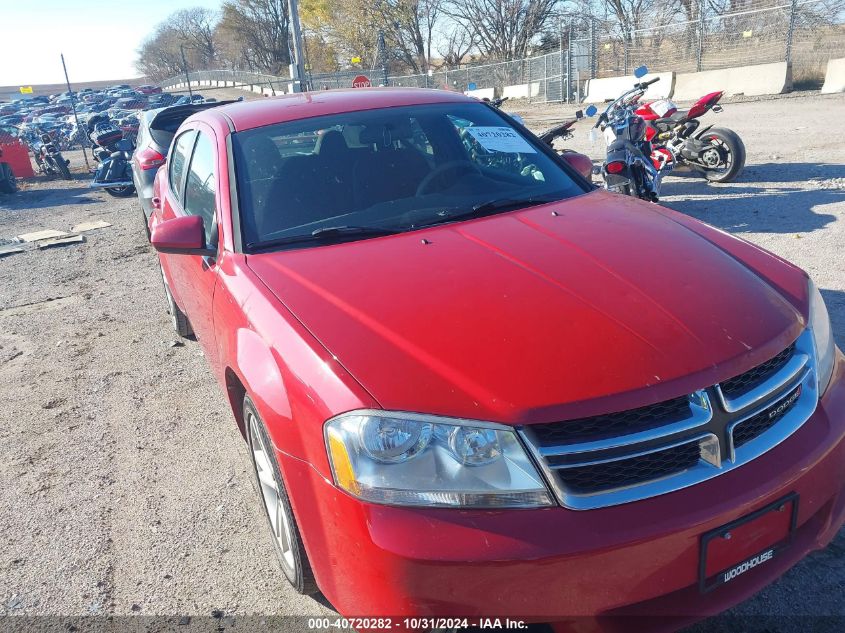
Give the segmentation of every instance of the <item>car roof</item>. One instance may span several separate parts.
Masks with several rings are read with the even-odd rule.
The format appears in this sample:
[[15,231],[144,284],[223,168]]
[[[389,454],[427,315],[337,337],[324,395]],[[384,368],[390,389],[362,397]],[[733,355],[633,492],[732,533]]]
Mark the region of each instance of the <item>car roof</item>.
[[458,102],[478,103],[477,99],[455,92],[415,88],[356,88],[298,93],[219,106],[195,115],[192,120],[226,117],[231,121],[236,131],[241,131],[278,123],[331,114],[412,105]]

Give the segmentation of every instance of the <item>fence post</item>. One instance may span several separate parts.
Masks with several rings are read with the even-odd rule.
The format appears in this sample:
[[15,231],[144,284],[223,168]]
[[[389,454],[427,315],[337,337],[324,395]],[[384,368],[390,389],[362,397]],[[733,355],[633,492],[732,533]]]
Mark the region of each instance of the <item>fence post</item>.
[[698,32],[697,55],[696,72],[700,72],[702,69],[703,43],[704,39],[705,19],[705,4],[704,0],[699,0],[699,15]]
[[598,64],[597,55],[597,48],[595,20],[591,15],[589,18],[590,53],[590,79],[596,79]]
[[544,88],[543,93],[544,91],[545,101],[548,102],[549,101],[548,88],[548,56],[543,54],[544,66],[544,71],[543,78]]
[[797,0],[792,0],[790,10],[789,23],[786,41],[785,61],[788,63],[792,63],[792,45],[796,18]]
[[[568,29],[567,69],[567,84],[566,102],[570,104],[573,92],[572,87],[573,65],[573,23],[570,18]],[[560,88],[563,88],[562,83]]]
[[524,58],[520,61],[521,67],[521,71],[522,79],[521,83],[527,85],[528,99],[529,103],[532,102],[532,92],[530,83],[530,79],[526,83],[526,74],[525,69],[526,65],[526,61]]
[[629,59],[629,43],[627,34],[623,34],[623,44],[624,50],[623,54],[624,58],[624,66],[623,75],[628,75]]
[[[564,98],[564,65],[563,42],[563,34],[562,23],[563,22],[559,21],[559,62],[560,80],[561,102]],[[567,75],[567,83],[568,81],[568,73]],[[567,98],[567,103],[569,102]]]

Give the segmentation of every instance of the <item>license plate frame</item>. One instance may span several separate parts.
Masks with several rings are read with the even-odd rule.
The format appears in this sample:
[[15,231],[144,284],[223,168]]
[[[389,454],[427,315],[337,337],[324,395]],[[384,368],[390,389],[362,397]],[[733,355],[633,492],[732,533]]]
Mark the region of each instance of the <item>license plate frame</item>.
[[[725,573],[762,555],[769,554],[768,559],[776,556],[791,544],[797,527],[799,497],[798,493],[793,492],[760,509],[705,533],[701,537],[699,560],[699,592],[707,593],[733,580],[724,580]],[[758,552],[714,573],[707,575],[708,547],[713,540],[738,527],[756,520],[787,505],[791,503],[791,511],[787,535]]]

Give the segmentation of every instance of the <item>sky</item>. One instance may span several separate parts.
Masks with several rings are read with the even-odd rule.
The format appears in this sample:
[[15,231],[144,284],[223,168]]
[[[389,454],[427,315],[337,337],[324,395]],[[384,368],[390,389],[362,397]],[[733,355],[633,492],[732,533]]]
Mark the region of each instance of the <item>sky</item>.
[[218,10],[221,0],[137,0],[133,2],[121,0],[0,0],[0,86],[57,83],[64,82],[60,53],[64,54],[71,82],[134,78],[138,76],[134,64],[140,44],[159,22],[178,9],[199,6]]

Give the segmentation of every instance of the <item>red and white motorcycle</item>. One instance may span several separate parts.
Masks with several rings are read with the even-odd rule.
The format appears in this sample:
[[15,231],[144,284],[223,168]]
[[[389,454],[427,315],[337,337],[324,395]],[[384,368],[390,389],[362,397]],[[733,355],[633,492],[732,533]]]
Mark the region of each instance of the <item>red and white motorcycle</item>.
[[708,181],[721,183],[734,181],[744,167],[746,154],[744,145],[740,137],[731,129],[708,126],[700,129],[699,117],[710,111],[721,113],[723,108],[717,103],[724,93],[720,91],[710,93],[702,97],[687,110],[680,110],[667,98],[641,104],[634,112],[647,123],[646,138],[652,145],[651,159],[658,171],[686,165],[703,174]]

